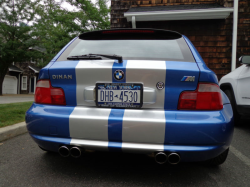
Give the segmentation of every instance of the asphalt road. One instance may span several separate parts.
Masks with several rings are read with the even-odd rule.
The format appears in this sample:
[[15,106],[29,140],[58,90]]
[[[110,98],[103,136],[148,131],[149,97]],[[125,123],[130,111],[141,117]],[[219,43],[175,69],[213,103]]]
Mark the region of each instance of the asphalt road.
[[222,165],[218,167],[210,167],[196,163],[186,163],[175,166],[169,165],[159,165],[154,162],[154,159],[144,155],[138,155],[130,154],[89,152],[80,158],[76,159],[70,157],[66,158],[61,157],[57,154],[53,153],[47,153],[40,150],[27,133],[6,141],[0,143],[0,187],[25,186],[25,187],[32,186],[94,186],[113,186],[117,187],[122,186],[207,186],[229,186],[238,187],[250,186],[250,119],[243,119],[239,127],[235,127],[234,136],[227,161]]

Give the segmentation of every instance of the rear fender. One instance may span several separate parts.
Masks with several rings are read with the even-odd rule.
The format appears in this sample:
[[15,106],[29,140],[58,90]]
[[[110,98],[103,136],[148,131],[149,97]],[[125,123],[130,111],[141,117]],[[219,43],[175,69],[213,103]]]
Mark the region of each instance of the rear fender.
[[216,74],[206,66],[206,65],[199,53],[189,39],[185,36],[183,36],[193,55],[200,70],[199,82],[209,82],[218,84],[218,80]]
[[76,37],[70,41],[55,57],[49,62],[49,64],[40,70],[38,78],[38,80],[43,79],[49,79],[49,71],[48,71],[49,69],[60,56],[73,41],[79,37]]

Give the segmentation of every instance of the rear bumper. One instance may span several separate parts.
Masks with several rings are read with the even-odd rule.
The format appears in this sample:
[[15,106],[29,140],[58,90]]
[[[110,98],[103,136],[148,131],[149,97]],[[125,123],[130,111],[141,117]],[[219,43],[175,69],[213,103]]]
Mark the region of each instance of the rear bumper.
[[92,108],[82,107],[56,106],[33,104],[26,114],[26,118],[27,128],[31,136],[38,145],[48,150],[57,152],[60,145],[79,146],[88,149],[106,151],[119,151],[137,153],[149,153],[161,151],[179,153],[182,161],[190,162],[207,160],[217,156],[228,148],[231,142],[233,133],[233,113],[230,105],[225,105],[222,111],[183,111],[145,110],[134,110],[112,109]]
[[[122,152],[150,154],[150,153],[164,151],[162,152],[170,153],[174,152],[179,154],[182,162],[191,162],[204,161],[215,157],[224,151],[229,147],[225,145],[203,146],[192,146],[184,145],[186,146],[176,145],[171,145],[151,144],[134,143],[130,143],[122,142]],[[116,151],[121,149],[116,147],[118,143],[114,142],[110,144],[110,142],[103,141],[87,140],[83,140],[67,138],[61,138],[42,136],[30,134],[34,141],[41,147],[47,150],[56,152],[60,146],[65,145],[70,147],[75,146],[82,147],[86,149],[101,151],[116,150]]]

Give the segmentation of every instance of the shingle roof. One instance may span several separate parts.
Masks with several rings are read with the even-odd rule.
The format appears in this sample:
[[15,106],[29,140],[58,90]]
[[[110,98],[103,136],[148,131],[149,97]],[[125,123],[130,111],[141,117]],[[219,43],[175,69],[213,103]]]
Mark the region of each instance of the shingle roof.
[[39,73],[40,69],[40,68],[33,66],[29,66],[29,68],[33,70],[35,73]]
[[9,66],[9,71],[22,72],[22,70],[16,66],[12,65]]
[[220,8],[224,8],[226,7],[216,4],[195,4],[191,5],[177,5],[163,6],[159,6],[143,7],[134,7],[130,8],[127,12],[139,12],[156,11],[165,11],[180,10],[197,9],[203,9]]
[[34,50],[39,51],[43,53],[47,52],[46,51],[46,49],[38,46],[33,46],[35,47],[30,47],[29,50]]

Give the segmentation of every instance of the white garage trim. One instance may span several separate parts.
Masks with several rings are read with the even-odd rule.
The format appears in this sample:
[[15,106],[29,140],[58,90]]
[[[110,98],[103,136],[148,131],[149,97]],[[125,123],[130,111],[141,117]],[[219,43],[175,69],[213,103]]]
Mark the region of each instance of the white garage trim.
[[4,94],[17,94],[17,78],[14,76],[5,75],[5,76],[2,87],[3,93]]
[[123,16],[127,18],[127,21],[132,21],[133,17],[137,21],[160,21],[165,20],[163,21],[176,20],[191,20],[212,19],[226,19],[234,9],[232,8],[212,8],[210,9],[194,9],[186,10],[156,11],[136,12],[125,12]]

